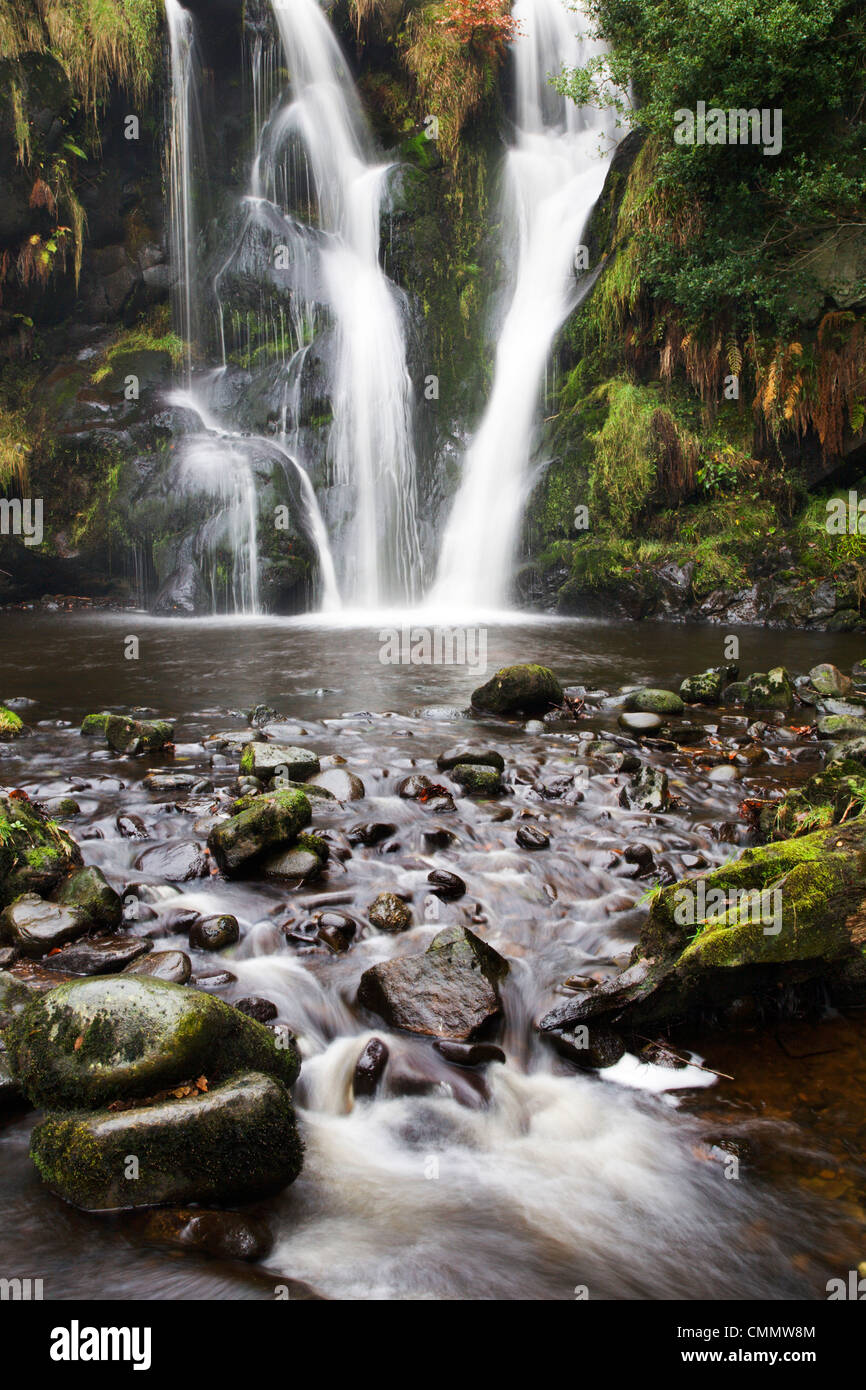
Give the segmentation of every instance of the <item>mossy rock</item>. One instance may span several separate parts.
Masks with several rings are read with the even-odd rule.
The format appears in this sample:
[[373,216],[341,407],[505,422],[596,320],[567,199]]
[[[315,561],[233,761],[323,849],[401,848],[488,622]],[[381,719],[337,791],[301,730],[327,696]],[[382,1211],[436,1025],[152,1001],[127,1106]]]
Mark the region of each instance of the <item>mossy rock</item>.
[[472,705],[480,709],[503,715],[520,711],[532,713],[545,712],[551,707],[562,705],[564,692],[562,687],[552,671],[544,666],[532,664],[521,664],[499,669],[489,681],[474,691],[472,695]]
[[283,1084],[268,1075],[253,1071],[240,1074],[205,1091],[119,1111],[104,1109],[89,1113],[51,1112],[32,1132],[30,1154],[43,1180],[66,1201],[84,1210],[99,1211],[182,1202],[246,1202],[273,1195],[295,1180],[302,1168],[303,1150],[291,1101]]
[[146,1096],[203,1074],[214,1082],[245,1068],[262,1071],[291,1086],[301,1068],[296,1046],[278,1047],[274,1034],[216,997],[145,976],[123,975],[71,981],[33,1001],[6,1030],[6,1041],[13,1073],[34,1104],[62,1108],[85,1108]]
[[74,840],[53,821],[46,818],[23,792],[0,794],[0,907],[27,891],[45,894],[51,891],[65,874],[82,864],[81,852]]
[[843,697],[851,693],[854,684],[851,678],[845,675],[835,666],[829,663],[822,663],[811,669],[809,673],[809,679],[812,686],[822,697]]
[[249,741],[241,753],[240,770],[242,775],[254,776],[265,782],[271,781],[279,769],[283,768],[282,777],[289,780],[301,782],[320,771],[319,758],[309,750],[279,743],[266,743],[259,741]]
[[852,739],[866,737],[866,720],[854,716],[836,715],[825,715],[817,721],[817,734],[820,739]]
[[492,766],[465,763],[457,765],[451,769],[449,775],[469,796],[496,797],[502,793],[502,784],[500,772]]
[[110,931],[119,927],[122,917],[122,901],[118,893],[110,886],[101,870],[94,866],[88,866],[68,875],[52,892],[52,902],[79,908],[93,925]]
[[682,699],[674,692],[662,689],[650,688],[646,688],[630,692],[626,697],[624,709],[629,712],[649,713],[663,715],[678,715],[683,713],[685,707]]
[[113,717],[110,712],[104,711],[99,713],[93,713],[86,716],[82,722],[80,730],[80,735],[88,737],[104,736],[108,720]]
[[105,738],[112,751],[130,756],[160,750],[173,741],[174,733],[173,726],[165,721],[140,721],[118,715],[110,715],[105,724]]
[[707,1016],[744,994],[762,994],[778,1000],[780,986],[816,980],[833,982],[853,967],[862,967],[866,935],[866,816],[829,829],[745,851],[739,859],[703,875],[661,890],[655,897],[627,970],[588,995],[554,1009],[541,1023],[542,1031],[554,1031],[599,1017],[630,1029]]
[[18,738],[25,733],[25,726],[19,716],[4,706],[0,704],[0,742],[7,742]]
[[794,706],[794,686],[789,674],[784,667],[776,667],[765,673],[753,673],[748,678],[749,692],[745,702],[746,706],[753,709],[770,709],[786,713]]
[[253,861],[268,851],[291,845],[299,833],[310,823],[312,816],[309,800],[303,792],[292,789],[282,789],[272,794],[251,797],[249,806],[227,820],[211,828],[207,843],[221,871],[228,875],[240,873]]
[[702,673],[685,678],[681,683],[679,693],[682,700],[687,704],[719,704],[725,677],[722,672],[713,668]]

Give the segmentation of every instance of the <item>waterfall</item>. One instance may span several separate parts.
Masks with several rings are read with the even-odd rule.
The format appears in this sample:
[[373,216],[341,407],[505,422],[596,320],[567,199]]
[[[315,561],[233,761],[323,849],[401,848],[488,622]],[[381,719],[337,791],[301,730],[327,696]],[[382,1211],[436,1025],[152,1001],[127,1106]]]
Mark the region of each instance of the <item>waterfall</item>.
[[420,589],[422,566],[418,529],[413,422],[414,409],[400,299],[379,264],[380,214],[389,166],[377,163],[358,97],[336,38],[316,0],[271,0],[289,72],[291,98],[265,129],[255,167],[253,194],[275,200],[282,185],[292,203],[313,208],[321,238],[320,261],[322,292],[335,322],[336,338],[329,456],[333,485],[348,491],[351,501],[347,529],[340,546],[342,589],[361,608],[412,600]]
[[192,185],[193,104],[195,99],[195,48],[192,16],[175,0],[165,0],[170,57],[169,138],[169,230],[171,257],[175,274],[174,293],[175,319],[185,346],[184,361],[187,386],[191,379],[191,346],[194,333],[191,260],[194,235]]
[[516,132],[506,159],[503,214],[504,253],[513,292],[498,338],[493,385],[483,420],[465,458],[462,478],[443,537],[432,600],[448,607],[505,607],[522,516],[533,478],[532,462],[540,389],[553,340],[575,300],[575,257],[590,214],[601,191],[615,144],[612,118],[605,113],[580,108],[557,94],[547,79],[564,66],[582,66],[600,46],[588,37],[586,17],[566,8],[565,0],[518,0],[513,12],[522,29],[513,46],[516,87]]

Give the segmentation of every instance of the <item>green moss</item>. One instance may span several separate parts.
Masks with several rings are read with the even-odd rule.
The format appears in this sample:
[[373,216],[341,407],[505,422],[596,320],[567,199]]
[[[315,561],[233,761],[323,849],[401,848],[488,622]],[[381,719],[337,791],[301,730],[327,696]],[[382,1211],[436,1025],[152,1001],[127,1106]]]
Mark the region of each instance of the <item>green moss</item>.
[[0,704],[0,742],[12,740],[20,736],[24,731],[24,725],[18,715]]

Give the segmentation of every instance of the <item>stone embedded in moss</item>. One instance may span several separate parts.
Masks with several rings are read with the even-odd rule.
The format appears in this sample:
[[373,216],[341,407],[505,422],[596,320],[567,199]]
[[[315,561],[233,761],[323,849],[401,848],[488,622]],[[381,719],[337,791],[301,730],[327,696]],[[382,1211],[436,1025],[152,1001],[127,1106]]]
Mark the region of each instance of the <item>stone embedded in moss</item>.
[[75,841],[54,822],[46,818],[35,804],[22,792],[0,793],[0,907],[25,892],[48,893],[68,871],[82,863],[81,853]]
[[296,1046],[279,1047],[272,1032],[240,1014],[219,998],[143,975],[125,974],[69,982],[33,1001],[5,1032],[12,1070],[34,1104],[62,1108],[84,1108],[147,1095],[203,1074],[216,1081],[240,1069],[256,1069],[292,1085],[301,1067]]
[[60,882],[51,895],[54,902],[79,908],[93,925],[110,931],[119,926],[122,918],[122,902],[118,893],[110,886],[101,870],[95,866],[88,866],[70,874]]
[[271,781],[280,768],[283,777],[288,780],[303,782],[306,778],[320,772],[319,758],[310,750],[279,743],[266,743],[259,741],[249,741],[243,749],[240,762],[240,772],[244,775],[254,776],[265,782]]
[[23,735],[25,731],[25,727],[18,715],[4,706],[0,704],[0,742],[11,741]]
[[474,691],[471,698],[473,706],[499,715],[522,711],[530,713],[545,712],[552,707],[562,705],[564,692],[562,687],[552,671],[544,666],[533,664],[521,664],[499,669],[489,681]]
[[65,1200],[84,1210],[106,1210],[183,1202],[245,1202],[273,1195],[295,1180],[302,1168],[303,1150],[291,1101],[285,1087],[271,1076],[250,1071],[188,1096],[117,1111],[105,1109],[89,1113],[51,1112],[32,1132],[30,1154],[43,1180]]
[[665,715],[675,715],[682,714],[684,710],[684,702],[678,695],[671,691],[653,688],[645,688],[640,690],[630,692],[626,697],[624,707],[625,711]]
[[208,846],[221,871],[228,875],[239,873],[254,860],[269,850],[291,845],[299,833],[310,823],[312,816],[310,805],[304,793],[296,790],[282,789],[274,793],[251,797],[249,806],[238,814],[212,828],[208,837]]

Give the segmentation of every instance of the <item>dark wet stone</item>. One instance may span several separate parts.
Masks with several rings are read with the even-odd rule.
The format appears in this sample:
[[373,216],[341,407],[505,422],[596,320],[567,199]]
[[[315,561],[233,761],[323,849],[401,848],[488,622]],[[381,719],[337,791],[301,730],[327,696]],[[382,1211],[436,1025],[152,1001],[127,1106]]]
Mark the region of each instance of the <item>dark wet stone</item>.
[[368,906],[367,915],[371,923],[380,930],[391,933],[403,932],[411,927],[413,922],[411,909],[403,900],[393,893],[383,892]]
[[357,1060],[353,1075],[353,1093],[356,1098],[368,1098],[375,1094],[388,1061],[390,1053],[386,1044],[380,1038],[372,1038],[368,1042]]
[[497,986],[508,970],[508,962],[466,927],[450,927],[439,933],[423,954],[402,957],[373,966],[362,974],[358,994],[358,1003],[378,1014],[393,1026],[424,1035],[462,1041],[473,1039],[483,1027],[497,1017],[501,1010]]
[[354,923],[349,922],[344,925],[330,925],[326,923],[320,923],[316,932],[317,939],[336,954],[343,954],[350,949],[356,930]]
[[149,1212],[132,1227],[142,1239],[151,1244],[206,1254],[217,1258],[249,1261],[265,1259],[273,1247],[273,1238],[267,1225],[258,1218],[235,1212],[183,1208],[179,1209],[162,1209]]
[[268,851],[292,844],[296,837],[310,822],[312,814],[309,802],[303,792],[292,789],[282,789],[272,794],[255,797],[233,817],[213,827],[208,837],[208,845],[221,871],[228,875],[239,873],[253,860]]
[[115,820],[116,827],[121,835],[125,838],[135,840],[145,840],[149,838],[149,833],[143,822],[139,816],[131,813],[119,813]]
[[359,823],[349,829],[347,835],[350,844],[355,845],[359,844],[368,847],[373,847],[397,833],[397,826],[392,823],[372,822],[374,823]]
[[426,801],[422,800],[422,804],[433,814],[448,814],[456,812],[456,806],[453,797],[448,793],[435,796]]
[[234,1002],[234,1007],[251,1018],[261,1023],[267,1023],[276,1018],[278,1013],[277,1007],[271,1000],[257,996],[248,996]]
[[456,840],[455,834],[444,827],[433,827],[424,831],[422,837],[424,841],[425,845],[428,849],[445,849]]
[[612,1030],[595,1025],[582,1025],[573,1029],[550,1033],[550,1039],[559,1053],[580,1067],[591,1070],[602,1069],[615,1065],[626,1052],[624,1041]]
[[551,670],[543,665],[522,664],[502,668],[486,683],[474,691],[471,698],[473,706],[499,714],[506,714],[520,711],[528,713],[546,713],[551,706],[561,706],[563,702],[563,688]]
[[123,970],[153,949],[150,942],[138,937],[119,935],[88,937],[68,946],[45,958],[44,965],[46,969],[68,975],[87,976],[115,973]]
[[62,906],[44,901],[37,894],[28,893],[19,897],[0,914],[0,941],[16,948],[27,957],[39,957],[74,940],[85,933],[90,927],[89,919],[79,908]]
[[627,862],[636,866],[641,875],[650,873],[655,869],[655,864],[652,850],[646,845],[641,843],[637,843],[629,846],[625,849],[623,857]]
[[201,973],[192,978],[191,983],[197,990],[208,993],[217,991],[237,982],[237,976],[226,969],[212,972]]
[[660,1042],[651,1042],[646,1044],[640,1049],[639,1058],[643,1062],[670,1069],[683,1069],[689,1064],[668,1046]]
[[450,770],[450,776],[469,796],[496,797],[502,793],[501,775],[496,768],[475,764],[459,764]]
[[667,774],[660,769],[644,766],[637,777],[633,779],[630,791],[630,799],[634,805],[646,811],[664,813],[670,805],[670,797]]
[[457,746],[442,753],[437,759],[437,766],[442,771],[449,771],[460,765],[474,765],[489,766],[500,772],[504,772],[505,762],[503,756],[495,750],[474,748],[467,746]]
[[230,913],[199,918],[191,928],[189,934],[190,945],[195,948],[208,951],[218,951],[237,943],[241,937],[237,918]]
[[119,894],[110,886],[101,870],[93,865],[75,871],[61,881],[52,894],[52,900],[65,906],[74,906],[83,911],[92,925],[105,931],[111,931],[120,925],[123,907]]
[[493,1062],[506,1063],[506,1055],[500,1047],[491,1043],[462,1043],[438,1038],[434,1043],[435,1049],[448,1061],[456,1065],[471,1067],[481,1066]]
[[540,791],[545,799],[562,801],[565,805],[576,805],[581,803],[584,799],[585,788],[586,784],[573,775],[565,775],[542,785]]
[[150,772],[144,779],[144,786],[152,791],[169,792],[181,791],[192,787],[198,778],[194,774],[175,772]]
[[186,882],[207,876],[209,872],[209,862],[202,845],[195,842],[186,842],[177,844],[163,843],[155,845],[140,855],[135,862],[135,868],[171,882]]
[[323,866],[322,860],[314,852],[298,847],[290,847],[263,858],[261,870],[267,878],[290,879],[305,881],[316,877],[321,873]]
[[[287,1089],[271,1076],[251,1071],[186,1097],[118,1111],[100,1110],[90,1113],[49,1113],[31,1134],[31,1154],[47,1184],[67,1201],[83,1210],[103,1210],[183,1202],[245,1202],[273,1195],[293,1181],[301,1170],[303,1151]],[[133,1154],[140,1163],[136,1181],[126,1180],[128,1155]]]
[[538,826],[531,825],[521,825],[517,830],[515,838],[518,845],[525,850],[537,851],[550,848],[551,839],[550,834]]
[[396,794],[404,799],[415,799],[426,798],[434,788],[434,783],[426,776],[422,774],[413,774],[401,780],[396,787]]
[[191,960],[185,952],[177,950],[152,952],[125,969],[124,973],[147,976],[176,984],[187,984],[191,975]]
[[431,893],[445,901],[455,900],[463,896],[466,891],[466,885],[463,879],[457,875],[446,870],[434,869],[428,875],[427,881],[431,886]]

